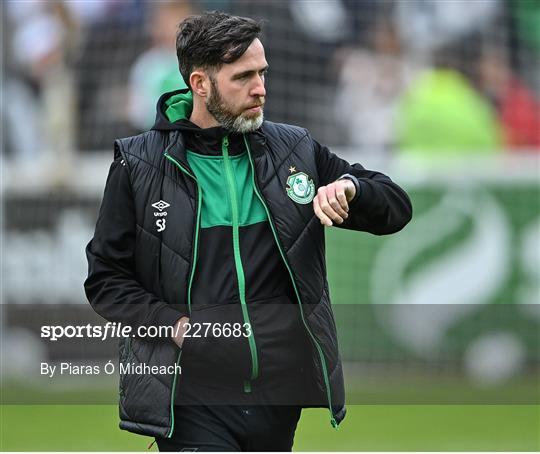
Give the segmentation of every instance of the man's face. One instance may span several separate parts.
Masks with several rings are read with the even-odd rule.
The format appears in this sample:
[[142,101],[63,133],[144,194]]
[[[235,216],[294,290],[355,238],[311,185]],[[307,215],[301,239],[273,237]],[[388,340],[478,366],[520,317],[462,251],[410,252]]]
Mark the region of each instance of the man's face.
[[266,93],[264,85],[265,81],[265,75],[268,65],[265,58],[264,48],[260,40],[255,39],[242,56],[232,64],[224,64],[214,75],[210,74],[211,90],[206,102],[206,107],[208,111],[220,125],[232,131],[242,133],[253,131],[259,128],[263,121],[263,109]]

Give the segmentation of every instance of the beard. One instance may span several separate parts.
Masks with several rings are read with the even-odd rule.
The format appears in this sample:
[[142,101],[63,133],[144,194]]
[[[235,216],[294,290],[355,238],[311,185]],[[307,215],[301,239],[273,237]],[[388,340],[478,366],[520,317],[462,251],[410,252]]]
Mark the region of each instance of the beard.
[[245,115],[242,110],[238,113],[234,112],[230,106],[226,103],[218,89],[217,85],[213,79],[211,79],[212,90],[206,102],[206,107],[208,111],[222,127],[230,131],[238,133],[247,133],[257,130],[263,123],[264,117],[261,105],[261,112],[254,115]]

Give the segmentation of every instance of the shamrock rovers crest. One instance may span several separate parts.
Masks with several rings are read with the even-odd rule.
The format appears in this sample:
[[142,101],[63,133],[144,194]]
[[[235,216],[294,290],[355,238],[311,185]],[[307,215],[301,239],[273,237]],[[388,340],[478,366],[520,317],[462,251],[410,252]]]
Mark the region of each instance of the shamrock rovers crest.
[[301,204],[305,204],[309,203],[313,200],[315,193],[315,186],[313,182],[308,175],[303,172],[298,172],[289,176],[287,180],[287,194],[291,199],[297,203]]

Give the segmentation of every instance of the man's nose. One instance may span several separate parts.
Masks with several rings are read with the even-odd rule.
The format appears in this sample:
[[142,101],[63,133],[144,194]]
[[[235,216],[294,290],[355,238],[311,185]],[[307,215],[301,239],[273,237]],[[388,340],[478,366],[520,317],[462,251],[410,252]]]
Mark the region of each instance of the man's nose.
[[251,95],[255,97],[265,97],[266,93],[265,86],[265,82],[263,77],[257,75],[256,82],[253,88],[252,87]]

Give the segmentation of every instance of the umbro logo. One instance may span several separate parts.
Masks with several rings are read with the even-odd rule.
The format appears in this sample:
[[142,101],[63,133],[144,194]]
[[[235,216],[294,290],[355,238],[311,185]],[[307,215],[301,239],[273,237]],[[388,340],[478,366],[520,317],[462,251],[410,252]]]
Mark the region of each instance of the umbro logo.
[[158,233],[164,231],[166,227],[166,221],[165,217],[167,216],[167,211],[163,211],[170,206],[170,204],[162,200],[160,200],[150,205],[159,211],[154,212],[154,216],[160,218],[155,221],[156,228]]
[[152,204],[151,206],[159,210],[160,211],[162,211],[170,206],[170,204],[162,200],[159,200],[159,201]]

